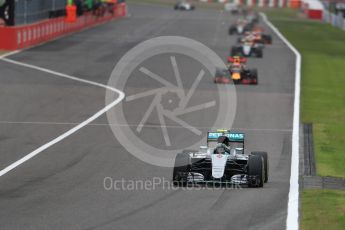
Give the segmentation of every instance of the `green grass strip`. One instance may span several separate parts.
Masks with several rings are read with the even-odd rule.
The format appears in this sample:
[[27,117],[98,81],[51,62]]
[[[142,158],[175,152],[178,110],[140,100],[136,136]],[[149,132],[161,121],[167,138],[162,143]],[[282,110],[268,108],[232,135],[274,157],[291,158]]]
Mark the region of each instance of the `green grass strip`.
[[302,192],[301,206],[302,210],[301,221],[301,230],[341,230],[345,229],[345,191],[324,190],[312,189],[307,189]]

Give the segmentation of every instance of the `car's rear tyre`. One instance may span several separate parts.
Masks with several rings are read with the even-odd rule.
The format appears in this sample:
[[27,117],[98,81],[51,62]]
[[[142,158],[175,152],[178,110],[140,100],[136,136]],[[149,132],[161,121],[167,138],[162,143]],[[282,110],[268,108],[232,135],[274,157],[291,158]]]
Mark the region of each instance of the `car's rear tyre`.
[[183,151],[185,152],[177,154],[175,158],[175,162],[173,172],[173,184],[177,186],[180,185],[185,185],[187,181],[186,182],[186,178],[181,177],[181,174],[189,172],[190,166],[190,158],[187,152]]
[[252,69],[251,72],[251,77],[253,80],[253,84],[257,85],[258,83],[258,76],[257,69]]
[[257,179],[256,183],[249,183],[248,186],[251,187],[263,187],[264,183],[264,172],[265,174],[264,165],[264,161],[262,156],[256,155],[250,155],[248,161],[248,176],[251,177],[258,177],[258,181]]
[[252,26],[248,25],[244,27],[242,35],[243,34],[247,33],[245,32],[250,32],[252,30]]
[[258,58],[262,58],[263,56],[263,52],[260,48],[259,51],[258,49],[256,53]]
[[265,169],[264,178],[264,182],[266,183],[268,182],[269,172],[269,163],[268,156],[267,152],[252,152],[251,155],[257,155],[262,157],[264,161],[264,171]]
[[267,45],[268,44],[272,44],[272,39],[271,35],[263,35],[263,39],[266,40]]
[[234,33],[234,29],[233,28],[229,28],[229,35],[233,35]]

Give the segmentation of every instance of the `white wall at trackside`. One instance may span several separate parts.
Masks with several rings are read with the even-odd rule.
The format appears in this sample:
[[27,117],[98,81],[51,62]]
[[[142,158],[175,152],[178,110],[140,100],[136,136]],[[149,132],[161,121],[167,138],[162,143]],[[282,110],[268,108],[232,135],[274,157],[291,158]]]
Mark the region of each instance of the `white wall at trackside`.
[[326,22],[331,24],[336,27],[341,28],[339,29],[345,30],[345,19],[341,13],[337,15],[337,14],[329,12],[328,10],[324,9],[323,14],[323,20]]

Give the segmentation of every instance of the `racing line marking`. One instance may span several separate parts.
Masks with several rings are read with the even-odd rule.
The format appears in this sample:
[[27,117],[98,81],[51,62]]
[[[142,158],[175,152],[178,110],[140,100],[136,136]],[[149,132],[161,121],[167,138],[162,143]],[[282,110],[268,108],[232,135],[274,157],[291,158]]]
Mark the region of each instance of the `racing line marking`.
[[294,106],[293,120],[292,141],[291,171],[290,174],[290,184],[288,202],[288,209],[286,225],[287,230],[299,230],[299,180],[298,182],[299,174],[299,133],[300,111],[300,91],[301,69],[301,55],[297,49],[287,40],[273,24],[269,21],[264,13],[260,13],[264,21],[277,35],[288,47],[292,50],[296,57],[295,78]]
[[16,51],[14,52],[8,53],[0,56],[0,60],[17,65],[28,68],[44,72],[49,74],[68,79],[92,85],[103,88],[107,90],[111,90],[119,95],[117,99],[111,103],[106,106],[102,109],[86,120],[54,139],[38,148],[20,159],[16,161],[0,171],[0,177],[6,174],[20,165],[29,160],[43,151],[54,145],[73,134],[84,127],[92,122],[102,115],[115,106],[124,99],[125,95],[123,92],[109,86],[91,81],[79,78],[47,69],[32,65],[5,58],[8,56],[20,52]]

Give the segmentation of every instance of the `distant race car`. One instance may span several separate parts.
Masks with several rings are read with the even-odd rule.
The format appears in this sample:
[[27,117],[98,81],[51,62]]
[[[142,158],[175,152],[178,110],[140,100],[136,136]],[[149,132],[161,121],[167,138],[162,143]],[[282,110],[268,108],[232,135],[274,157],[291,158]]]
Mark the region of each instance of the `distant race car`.
[[250,40],[256,43],[265,44],[272,44],[272,39],[271,35],[265,34],[261,32],[245,32],[243,36],[243,37],[238,38],[238,43],[241,43],[246,40]]
[[[229,69],[219,69],[221,68],[216,69],[216,73],[214,79],[214,83],[229,84],[229,83],[238,84],[246,84],[257,85],[258,83],[258,76],[257,69],[248,69],[243,66],[246,61],[246,58],[234,57],[229,57],[228,59],[229,65]],[[234,61],[234,60],[238,60],[239,61]]]
[[231,83],[236,84],[240,84],[257,85],[258,83],[258,76],[257,69],[253,69],[244,71],[239,69],[240,68],[232,68],[231,70],[225,69],[217,69],[216,72],[214,79],[214,83],[219,84],[229,84]]
[[249,23],[245,20],[241,19],[239,19],[236,23],[232,24],[229,29],[229,35],[238,34],[236,35],[241,35],[248,31],[249,31],[253,28],[253,24]]
[[[238,44],[239,43],[242,43],[247,40],[253,41],[255,43],[264,45],[271,44],[272,44],[272,39],[271,35],[258,33],[255,33],[252,35],[248,35],[248,31],[244,36],[237,39]],[[250,33],[254,33],[253,32],[250,32]]]
[[249,57],[254,56],[260,58],[264,57],[263,56],[263,50],[264,46],[262,44],[253,42],[254,41],[246,41],[239,45],[237,45],[232,47],[231,50],[230,56],[238,56]]
[[175,10],[183,10],[187,11],[194,10],[195,8],[195,6],[188,2],[184,1],[180,1],[176,3],[174,7]]
[[224,7],[225,11],[231,12],[233,14],[240,14],[242,11],[242,9],[239,4],[233,3],[227,3],[223,5],[225,6]]
[[173,173],[173,183],[176,185],[183,185],[199,183],[225,184],[230,183],[230,184],[247,185],[250,187],[262,187],[268,181],[269,167],[268,152],[251,152],[249,155],[245,154],[245,140],[245,133],[230,132],[229,130],[218,130],[213,132],[211,130],[207,135],[207,146],[201,146],[199,151],[193,151],[187,150],[176,155]]
[[246,20],[250,23],[259,23],[260,19],[259,21],[259,14],[257,12],[253,11],[248,11],[250,12],[247,12],[246,16]]

